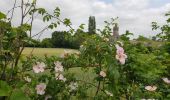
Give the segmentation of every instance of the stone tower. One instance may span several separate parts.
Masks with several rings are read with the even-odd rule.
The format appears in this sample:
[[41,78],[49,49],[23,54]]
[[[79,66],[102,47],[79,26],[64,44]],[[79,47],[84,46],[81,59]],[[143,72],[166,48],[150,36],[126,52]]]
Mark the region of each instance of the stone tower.
[[113,28],[113,36],[114,40],[117,40],[119,37],[119,28],[117,22]]

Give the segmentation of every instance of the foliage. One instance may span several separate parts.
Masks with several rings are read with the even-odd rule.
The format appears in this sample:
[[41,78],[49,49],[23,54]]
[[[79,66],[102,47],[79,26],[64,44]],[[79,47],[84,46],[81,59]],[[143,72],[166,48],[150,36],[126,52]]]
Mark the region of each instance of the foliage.
[[94,16],[90,16],[89,19],[88,28],[88,32],[91,34],[95,34],[96,32],[96,26],[95,17]]
[[[59,19],[60,14],[60,10],[57,6],[52,15],[50,14],[43,8],[36,8],[36,0],[26,5],[23,0],[21,0],[21,7],[22,17],[21,24],[17,27],[12,27],[10,19],[9,21],[4,13],[0,13],[0,73],[0,99],[5,100],[27,100],[34,99],[32,100],[57,99],[65,100],[72,99],[92,99],[101,100],[105,99],[116,100],[126,99],[127,100],[150,99],[170,99],[169,93],[170,94],[169,88],[170,80],[168,79],[170,70],[169,62],[170,54],[166,51],[170,49],[165,45],[159,47],[161,48],[156,48],[142,43],[146,38],[140,38],[141,43],[139,42],[133,42],[129,40],[129,35],[133,35],[128,31],[120,37],[120,40],[114,40],[111,36],[112,31],[111,27],[116,24],[115,19],[111,19],[111,22],[105,21],[105,25],[103,30],[98,30],[100,34],[87,35],[83,30],[84,29],[83,24],[79,26],[79,29],[75,32],[71,25],[70,19],[66,18],[63,20]],[[24,19],[27,14],[33,16],[36,12],[41,15],[44,22],[52,22],[44,29],[52,29],[57,27],[61,22],[71,29],[67,32],[54,32],[51,39],[43,39],[43,46],[50,46],[51,41],[55,47],[59,46],[64,47],[66,45],[71,47],[72,40],[79,43],[75,45],[81,45],[79,51],[74,53],[67,51],[60,56],[55,56],[40,58],[33,55],[28,55],[25,59],[21,59],[21,55],[26,43],[29,43],[34,36],[41,35],[42,32],[36,34],[32,36],[32,20],[30,24],[24,23]],[[84,80],[78,78],[72,73],[68,72],[69,69],[79,67],[86,73],[92,69],[92,76],[91,74],[92,81]],[[25,14],[24,7],[31,7]],[[166,33],[166,40],[170,37]],[[88,92],[92,90],[94,92],[90,94]],[[74,35],[68,33],[75,33]]]

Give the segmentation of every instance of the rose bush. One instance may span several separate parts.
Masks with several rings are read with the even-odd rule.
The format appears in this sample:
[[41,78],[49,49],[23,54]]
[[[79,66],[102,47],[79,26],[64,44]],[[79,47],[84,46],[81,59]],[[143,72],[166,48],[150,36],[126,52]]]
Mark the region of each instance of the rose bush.
[[[116,100],[161,99],[169,99],[170,97],[169,84],[169,76],[168,67],[169,61],[168,63],[169,54],[165,51],[163,45],[159,48],[150,47],[141,43],[138,43],[138,41],[131,41],[128,36],[132,34],[127,33],[120,36],[119,40],[115,40],[111,33],[111,29],[115,24],[115,19],[113,19],[109,22],[105,21],[105,25],[103,30],[98,30],[99,34],[95,34],[88,37],[85,42],[81,45],[79,50],[75,53],[67,51],[59,56],[54,55],[50,57],[46,55],[44,58],[40,58],[33,55],[30,55],[23,59],[21,55],[24,48],[25,42],[29,42],[30,38],[32,38],[31,33],[29,38],[24,35],[28,32],[31,32],[32,25],[24,24],[22,20],[20,27],[11,27],[11,21],[6,18],[6,14],[0,13],[0,26],[1,31],[0,44],[1,48],[0,55],[0,66],[1,71],[0,90],[0,99],[5,100],[48,100],[53,100],[60,99],[64,100],[73,99],[92,99],[101,100],[105,99]],[[56,27],[59,23],[63,23],[67,26],[71,28],[69,32],[74,33],[74,31],[70,25],[71,25],[70,21],[65,18],[63,22],[59,17],[60,13],[59,7],[54,10],[54,15],[52,15],[47,12],[42,8],[35,8],[36,0],[33,0],[30,7],[31,7],[28,13],[31,14],[38,13],[42,15],[44,21],[48,21],[54,18],[58,21],[54,22],[47,26],[47,29]],[[75,69],[81,68],[81,74],[85,74],[90,72],[90,78],[85,80],[79,78],[79,72],[77,76],[74,72],[70,72],[69,70],[74,68]],[[20,6],[23,10],[24,3]],[[80,29],[83,29],[82,24]],[[30,5],[24,5],[28,7]]]

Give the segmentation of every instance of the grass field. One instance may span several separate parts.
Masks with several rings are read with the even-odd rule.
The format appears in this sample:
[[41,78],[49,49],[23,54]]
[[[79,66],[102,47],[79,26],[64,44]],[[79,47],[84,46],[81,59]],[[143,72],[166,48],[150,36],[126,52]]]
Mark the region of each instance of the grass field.
[[[43,57],[45,55],[50,56],[54,55],[55,56],[59,56],[64,53],[64,50],[68,50],[72,52],[77,52],[77,50],[72,49],[58,48],[36,48],[26,47],[23,51],[22,55],[26,56],[31,54],[31,51],[34,56]],[[32,51],[33,49],[33,53]]]

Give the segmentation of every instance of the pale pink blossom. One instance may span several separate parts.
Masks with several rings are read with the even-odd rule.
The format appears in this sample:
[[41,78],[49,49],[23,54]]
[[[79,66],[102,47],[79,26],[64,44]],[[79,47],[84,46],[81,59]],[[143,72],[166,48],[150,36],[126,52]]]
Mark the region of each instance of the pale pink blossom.
[[116,51],[117,54],[124,54],[124,49],[118,45],[116,44],[115,46],[117,50]]
[[162,79],[165,83],[170,84],[170,80],[167,78],[162,78]]
[[61,80],[65,82],[66,80],[66,79],[62,74],[58,73],[56,73],[55,76],[56,80]]
[[46,65],[44,65],[46,64],[42,62],[38,62],[34,65],[33,66],[33,70],[35,73],[44,72],[44,69]]
[[127,56],[124,52],[124,49],[118,45],[116,44],[115,46],[117,50],[116,51],[116,59],[120,61],[119,62],[122,64],[125,64],[125,59],[126,61]]
[[55,67],[55,71],[58,72],[62,72],[63,71],[63,67],[61,62],[57,61],[55,63],[54,61]]
[[46,84],[45,83],[41,83],[37,85],[36,88],[37,94],[41,95],[45,94]]
[[117,61],[118,59],[121,64],[125,64],[125,59],[126,61],[127,55],[125,54],[117,54],[116,57]]
[[145,89],[152,92],[153,91],[154,91],[158,88],[155,86],[146,86]]
[[49,99],[53,97],[50,95],[46,95],[45,98],[45,100],[48,100]]
[[27,76],[23,78],[26,79],[24,80],[30,83],[31,82],[31,78]]
[[104,71],[100,71],[100,76],[105,77],[106,77],[106,73]]
[[105,93],[110,96],[113,96],[113,94],[106,90],[105,89]]

